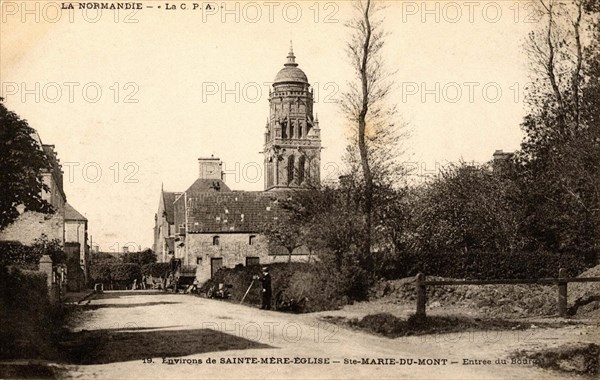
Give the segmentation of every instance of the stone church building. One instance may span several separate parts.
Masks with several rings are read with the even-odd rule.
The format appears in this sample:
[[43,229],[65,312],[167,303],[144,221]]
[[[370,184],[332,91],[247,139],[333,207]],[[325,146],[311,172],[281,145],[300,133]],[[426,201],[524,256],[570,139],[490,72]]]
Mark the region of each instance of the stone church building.
[[167,192],[161,189],[158,210],[155,216],[154,249],[160,261],[168,261],[172,258],[180,259],[186,268],[195,270],[197,279],[201,282],[207,281],[220,267],[233,267],[237,265],[260,265],[289,260],[303,261],[309,258],[306,248],[300,247],[290,254],[282,247],[270,249],[265,238],[260,232],[264,226],[277,220],[282,212],[278,202],[286,196],[286,190],[308,187],[320,184],[320,159],[321,145],[319,122],[313,115],[313,92],[306,75],[298,66],[291,48],[283,68],[277,73],[269,95],[269,115],[264,132],[264,192],[232,191],[223,180],[221,161],[214,157],[199,159],[199,177],[187,190],[180,192]]

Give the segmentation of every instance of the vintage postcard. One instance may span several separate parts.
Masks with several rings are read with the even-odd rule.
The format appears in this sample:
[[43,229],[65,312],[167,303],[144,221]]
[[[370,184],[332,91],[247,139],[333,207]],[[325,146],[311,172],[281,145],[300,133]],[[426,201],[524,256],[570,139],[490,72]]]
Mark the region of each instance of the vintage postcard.
[[92,1],[0,0],[0,378],[196,379],[217,378],[288,379],[405,378],[434,379],[513,379],[596,378],[600,373],[600,9],[598,0],[296,0],[250,1],[126,0]]

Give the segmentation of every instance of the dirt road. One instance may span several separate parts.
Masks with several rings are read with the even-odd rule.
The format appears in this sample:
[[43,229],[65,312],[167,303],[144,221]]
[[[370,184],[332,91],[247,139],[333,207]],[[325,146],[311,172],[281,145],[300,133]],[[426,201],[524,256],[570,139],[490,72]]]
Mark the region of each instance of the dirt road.
[[[98,296],[92,300],[71,328],[79,335],[74,347],[81,355],[67,367],[69,375],[78,378],[312,378],[459,378],[463,379],[504,378],[529,378],[538,379],[559,378],[556,373],[536,368],[531,364],[511,364],[508,354],[516,350],[541,346],[586,331],[569,329],[540,329],[521,331],[484,332],[390,339],[341,328],[318,319],[324,314],[292,315],[185,295],[147,293],[115,292]],[[497,360],[507,360],[506,364],[496,364]]]

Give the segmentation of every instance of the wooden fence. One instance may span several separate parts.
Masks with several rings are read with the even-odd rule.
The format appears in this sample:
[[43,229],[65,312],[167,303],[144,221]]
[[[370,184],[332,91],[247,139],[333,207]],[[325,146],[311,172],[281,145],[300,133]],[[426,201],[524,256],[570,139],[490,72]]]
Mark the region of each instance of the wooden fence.
[[568,278],[565,269],[560,269],[559,274],[557,278],[525,279],[505,279],[483,280],[438,280],[426,281],[426,277],[423,273],[419,273],[416,277],[415,283],[417,290],[417,306],[416,315],[426,317],[426,303],[427,299],[426,286],[446,286],[469,285],[503,285],[530,284],[553,285],[557,285],[558,290],[557,299],[558,312],[559,316],[564,317],[567,315],[567,284],[571,282],[600,282],[600,277]]

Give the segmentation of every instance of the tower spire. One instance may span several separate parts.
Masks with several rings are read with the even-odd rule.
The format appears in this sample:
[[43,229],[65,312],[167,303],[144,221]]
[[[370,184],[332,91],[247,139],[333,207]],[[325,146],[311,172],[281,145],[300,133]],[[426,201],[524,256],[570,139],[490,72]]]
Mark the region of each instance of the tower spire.
[[295,62],[295,56],[293,51],[293,47],[292,40],[290,40],[290,50],[287,57],[287,62],[283,65],[288,67],[290,67],[288,66],[295,67],[299,65]]

